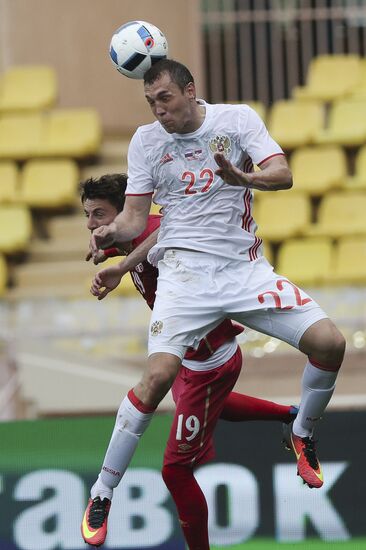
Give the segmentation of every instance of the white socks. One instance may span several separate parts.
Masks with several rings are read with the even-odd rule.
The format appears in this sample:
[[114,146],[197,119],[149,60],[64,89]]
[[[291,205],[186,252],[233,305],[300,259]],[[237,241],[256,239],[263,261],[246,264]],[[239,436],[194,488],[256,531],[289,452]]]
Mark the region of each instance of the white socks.
[[293,430],[294,434],[303,437],[312,436],[314,425],[316,421],[320,418],[324,411],[333,394],[338,371],[329,371],[323,370],[312,365],[308,359],[303,374],[301,387],[302,389],[300,407],[298,415],[293,424]]
[[118,485],[124,474],[131,460],[141,436],[149,424],[152,417],[153,413],[146,414],[139,411],[133,404],[127,396],[126,396],[122,402],[117,413],[116,422],[104,460],[101,471],[96,482],[91,489],[91,498],[93,499],[97,496],[104,498],[112,499],[113,489]]

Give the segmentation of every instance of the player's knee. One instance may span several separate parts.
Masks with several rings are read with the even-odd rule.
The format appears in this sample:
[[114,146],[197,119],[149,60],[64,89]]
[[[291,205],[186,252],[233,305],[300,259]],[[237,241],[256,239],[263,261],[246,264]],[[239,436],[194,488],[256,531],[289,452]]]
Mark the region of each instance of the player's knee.
[[193,470],[189,466],[177,463],[172,464],[164,465],[162,469],[162,477],[169,491],[173,494],[183,486],[187,486],[193,476]]
[[344,356],[346,344],[344,337],[334,324],[329,320],[323,323],[318,327],[311,327],[311,331],[308,336],[308,339],[304,341],[309,358],[333,368],[336,370],[341,366]]
[[171,387],[177,373],[169,369],[166,369],[162,366],[159,367],[155,367],[150,369],[146,382],[147,390],[149,394],[157,397],[164,397]]

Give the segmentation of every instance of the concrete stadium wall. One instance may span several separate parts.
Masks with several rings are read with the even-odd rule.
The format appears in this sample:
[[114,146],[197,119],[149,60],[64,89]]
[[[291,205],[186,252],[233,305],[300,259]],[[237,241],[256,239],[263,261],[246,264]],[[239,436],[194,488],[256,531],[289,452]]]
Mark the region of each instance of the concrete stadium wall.
[[105,131],[112,133],[130,133],[137,125],[153,120],[145,101],[141,82],[122,77],[111,65],[108,53],[110,39],[115,29],[125,22],[136,19],[149,21],[157,25],[166,34],[169,45],[169,56],[181,61],[189,66],[196,78],[200,94],[203,95],[203,67],[200,40],[199,0],[156,0],[152,2],[148,0],[51,0],[0,0],[0,73],[13,65],[26,64],[50,64],[56,68],[59,80],[59,106],[71,107],[90,106],[97,108],[101,115]]

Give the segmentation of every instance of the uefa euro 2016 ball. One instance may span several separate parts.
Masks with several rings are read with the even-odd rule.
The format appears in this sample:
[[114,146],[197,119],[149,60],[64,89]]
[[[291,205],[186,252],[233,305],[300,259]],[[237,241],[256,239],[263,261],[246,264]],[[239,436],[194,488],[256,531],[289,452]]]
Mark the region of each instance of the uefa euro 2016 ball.
[[168,51],[168,46],[167,41],[164,35],[157,27],[150,23],[142,21],[132,21],[121,26],[112,36],[109,53],[112,61],[118,71],[129,78],[142,79],[146,71],[156,62],[167,57]]

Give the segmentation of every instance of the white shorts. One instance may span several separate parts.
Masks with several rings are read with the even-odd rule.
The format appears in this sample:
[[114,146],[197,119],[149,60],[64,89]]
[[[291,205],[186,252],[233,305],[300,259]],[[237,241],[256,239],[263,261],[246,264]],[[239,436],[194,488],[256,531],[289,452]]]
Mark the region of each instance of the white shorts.
[[251,262],[230,260],[204,253],[177,249],[166,250],[164,257],[158,264],[159,276],[155,302],[150,324],[148,349],[149,355],[158,352],[168,352],[183,358],[186,348],[197,346],[201,338],[214,328],[226,317],[233,319],[253,329],[277,338],[298,348],[299,342],[306,329],[319,320],[328,317],[314,300],[286,278],[275,273],[272,267],[264,257]]

